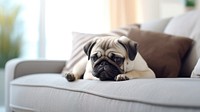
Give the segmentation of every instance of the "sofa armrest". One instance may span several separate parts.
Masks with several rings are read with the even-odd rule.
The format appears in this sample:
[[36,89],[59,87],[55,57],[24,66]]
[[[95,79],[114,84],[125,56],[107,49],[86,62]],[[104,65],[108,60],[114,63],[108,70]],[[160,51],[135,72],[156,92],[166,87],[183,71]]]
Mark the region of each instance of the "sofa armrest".
[[20,59],[16,58],[18,59],[13,59],[7,62],[5,68],[5,95],[6,95],[5,99],[6,111],[9,112],[10,112],[9,105],[9,94],[10,86],[9,88],[10,82],[16,78],[27,75],[31,74],[42,73],[61,73],[64,66],[65,66],[66,62],[66,61],[59,60],[61,61],[55,60],[28,60]]
[[13,77],[13,79],[18,78],[18,77],[30,74],[41,73],[61,73],[64,66],[65,66],[66,62],[67,61],[50,60],[30,60],[18,59],[14,59],[9,61],[8,61],[6,65],[5,70],[6,77]]

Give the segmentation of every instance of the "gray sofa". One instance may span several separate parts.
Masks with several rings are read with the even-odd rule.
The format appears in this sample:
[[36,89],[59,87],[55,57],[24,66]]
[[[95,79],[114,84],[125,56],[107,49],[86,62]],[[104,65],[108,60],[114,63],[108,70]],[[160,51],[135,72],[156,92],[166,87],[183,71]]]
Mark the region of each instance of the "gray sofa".
[[32,60],[14,59],[9,61],[6,65],[5,71],[6,79],[6,108],[7,112],[15,111],[16,112],[200,112],[200,78],[189,78],[200,56],[200,11],[193,11],[188,13],[171,18],[158,20],[148,23],[142,24],[140,29],[156,32],[160,32],[169,34],[189,37],[194,40],[194,44],[185,58],[185,61],[182,63],[179,77],[175,78],[167,78],[145,79],[137,79],[119,82],[109,81],[101,82],[103,81],[85,80],[80,80],[73,82],[67,82],[65,78],[60,74],[66,62],[65,61],[47,60]]

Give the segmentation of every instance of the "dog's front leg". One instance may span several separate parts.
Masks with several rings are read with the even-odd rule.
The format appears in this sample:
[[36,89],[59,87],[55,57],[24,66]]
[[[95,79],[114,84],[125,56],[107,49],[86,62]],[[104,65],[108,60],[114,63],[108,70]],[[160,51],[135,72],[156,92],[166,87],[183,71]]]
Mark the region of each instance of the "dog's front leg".
[[72,72],[66,73],[65,75],[67,80],[71,82],[72,81],[74,81],[81,78],[82,75],[84,74],[87,62],[87,57],[86,57],[82,59],[73,67],[73,68]]
[[93,76],[91,72],[85,72],[83,79],[92,80],[99,80],[99,78]]
[[128,72],[124,74],[120,74],[115,77],[115,80],[118,81],[122,81],[131,79],[146,78],[155,78],[155,74],[154,73],[151,69],[146,69],[148,70],[140,71],[135,71],[135,70]]
[[92,75],[92,72],[93,68],[92,70],[91,60],[89,60],[86,66],[87,69],[86,70],[84,74],[83,79],[92,80],[99,80],[99,78],[95,77]]

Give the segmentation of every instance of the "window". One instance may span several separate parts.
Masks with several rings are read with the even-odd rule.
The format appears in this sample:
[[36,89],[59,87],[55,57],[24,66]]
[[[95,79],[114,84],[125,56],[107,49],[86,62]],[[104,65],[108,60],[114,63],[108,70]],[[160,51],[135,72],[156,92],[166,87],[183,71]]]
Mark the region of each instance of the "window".
[[17,0],[14,2],[9,2],[13,4],[19,4],[22,9],[20,16],[21,21],[22,19],[24,32],[23,39],[23,44],[21,58],[40,58],[60,60],[65,60],[69,58],[71,53],[72,41],[72,36],[71,34],[73,31],[87,33],[97,33],[108,32],[109,30],[108,1],[106,0],[48,0],[35,0],[31,1],[23,0]]
[[107,0],[50,0],[45,2],[45,24],[46,46],[45,57],[48,59],[66,59],[70,57],[72,42],[72,37],[71,32],[74,31],[89,33],[95,33],[108,32],[109,30],[109,25],[108,20],[109,22],[108,13],[108,5]]

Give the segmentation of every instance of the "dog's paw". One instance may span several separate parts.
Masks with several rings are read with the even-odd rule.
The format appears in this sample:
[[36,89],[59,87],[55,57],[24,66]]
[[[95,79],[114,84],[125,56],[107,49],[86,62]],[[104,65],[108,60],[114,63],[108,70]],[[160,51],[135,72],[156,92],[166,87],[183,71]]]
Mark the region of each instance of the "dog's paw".
[[129,78],[123,74],[120,74],[115,77],[115,81],[122,81],[129,80]]
[[69,82],[75,81],[75,77],[73,73],[67,73],[66,72],[65,77]]

